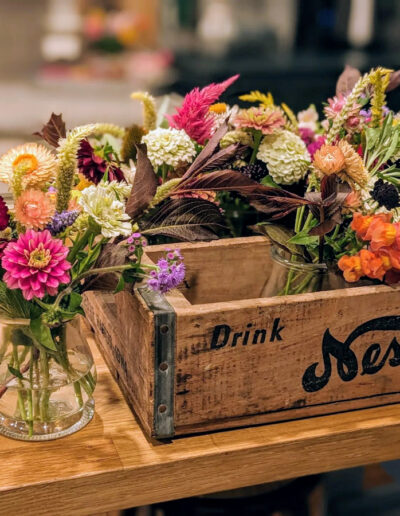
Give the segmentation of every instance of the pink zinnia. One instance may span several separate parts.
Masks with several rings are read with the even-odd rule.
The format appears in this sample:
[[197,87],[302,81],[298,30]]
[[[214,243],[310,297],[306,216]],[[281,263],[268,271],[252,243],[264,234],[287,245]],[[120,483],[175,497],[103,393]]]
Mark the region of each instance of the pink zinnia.
[[25,234],[21,234],[16,242],[10,242],[4,251],[2,259],[2,266],[6,271],[3,278],[10,290],[20,288],[25,299],[30,300],[34,297],[43,298],[45,294],[56,295],[60,284],[69,283],[70,277],[67,272],[72,266],[66,259],[69,249],[63,245],[61,239],[53,239],[49,231],[37,232],[29,229]]
[[244,129],[249,128],[262,131],[260,132],[265,135],[271,134],[278,129],[282,128],[285,123],[285,119],[282,113],[279,109],[259,107],[252,107],[247,109],[241,110],[234,120],[233,125],[238,129]]
[[224,81],[217,84],[213,83],[201,89],[197,87],[190,91],[185,97],[182,105],[174,115],[167,115],[166,117],[171,127],[178,129],[182,129],[194,140],[200,144],[204,144],[206,140],[210,138],[213,131],[215,120],[214,116],[210,113],[209,108],[232,83],[236,81],[239,75],[235,75]]

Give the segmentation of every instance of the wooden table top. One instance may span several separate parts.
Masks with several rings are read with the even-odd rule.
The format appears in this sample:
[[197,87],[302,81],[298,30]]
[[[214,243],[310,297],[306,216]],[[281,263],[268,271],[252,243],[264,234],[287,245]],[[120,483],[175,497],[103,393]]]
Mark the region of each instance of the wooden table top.
[[0,437],[0,515],[85,515],[248,486],[306,475],[379,462],[400,457],[400,405],[395,405],[309,419],[176,439],[172,442],[164,444],[147,441],[96,348],[92,335],[88,334],[98,368],[98,385],[95,392],[96,412],[94,419],[86,428],[69,437],[45,443],[26,443]]

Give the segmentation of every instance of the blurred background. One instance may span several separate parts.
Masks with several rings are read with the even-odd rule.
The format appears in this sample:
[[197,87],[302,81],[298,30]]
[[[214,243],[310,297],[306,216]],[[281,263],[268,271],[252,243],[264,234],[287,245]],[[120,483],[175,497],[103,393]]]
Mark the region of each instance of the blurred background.
[[[313,102],[321,112],[321,103],[334,95],[336,79],[346,63],[365,71],[376,65],[400,69],[400,0],[386,0],[0,0],[0,155],[14,144],[31,140],[33,132],[39,130],[53,112],[62,113],[68,127],[97,121],[110,122],[125,126],[141,119],[141,105],[128,97],[133,90],[149,90],[157,96],[172,92],[183,95],[195,86],[222,80],[236,73],[242,74],[224,98],[233,102],[238,95],[253,89],[272,92],[278,103],[284,101],[295,111],[306,108]],[[305,514],[400,516],[400,487],[379,465],[299,481],[288,495],[287,486],[257,497],[226,500],[192,500],[139,509],[130,513],[143,516],[162,515]],[[326,495],[315,498],[319,512],[309,510],[308,498],[322,486]],[[391,108],[400,110],[400,87],[388,96]]]
[[[253,89],[272,92],[278,101],[284,100],[293,110],[305,109],[312,101],[320,108],[320,103],[334,94],[335,81],[346,62],[364,71],[377,64],[395,68],[399,66],[400,34],[400,2],[395,0],[83,0],[0,0],[0,152],[15,142],[28,137],[46,121],[52,111],[62,112],[69,127],[91,121],[111,121],[123,125],[131,123],[139,114],[140,106],[128,98],[133,89],[148,89],[157,96],[172,91],[183,95],[194,86],[220,80],[239,72],[242,78],[229,90],[228,100],[232,100],[240,93]],[[400,109],[400,91],[392,94],[389,100],[394,108]]]

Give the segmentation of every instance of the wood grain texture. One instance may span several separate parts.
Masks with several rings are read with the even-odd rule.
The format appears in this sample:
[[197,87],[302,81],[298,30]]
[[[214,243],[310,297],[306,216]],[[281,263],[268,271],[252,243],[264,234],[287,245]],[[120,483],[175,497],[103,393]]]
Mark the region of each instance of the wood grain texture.
[[176,439],[167,444],[154,443],[146,439],[96,348],[92,337],[88,333],[88,340],[93,350],[99,374],[98,386],[95,392],[96,406],[95,418],[86,428],[71,436],[49,443],[23,443],[0,437],[0,459],[3,465],[0,471],[0,514],[10,516],[25,514],[32,516],[79,516],[100,513],[150,503],[237,488],[392,459],[400,458],[400,407],[396,405],[290,422]]
[[[287,420],[400,402],[400,376],[397,369],[400,365],[400,289],[377,285],[270,298],[259,298],[270,271],[269,242],[261,236],[208,242],[179,244],[185,257],[187,275],[185,284],[165,296],[176,315],[174,409],[175,435]],[[147,375],[154,377],[154,347],[152,311],[136,293],[123,292],[116,297],[118,320],[111,320],[112,312],[105,308],[98,317],[101,322],[109,319],[108,325],[118,341],[121,326],[128,330],[119,345],[121,356],[131,357],[132,376],[142,381],[121,386],[152,437],[160,435],[153,424],[154,407],[149,404],[148,391],[138,393]],[[146,250],[145,261],[154,262],[164,253],[164,246],[153,246]],[[119,371],[118,361],[111,356],[109,363],[112,370]],[[145,373],[140,370],[142,362],[146,364]],[[104,342],[106,359],[108,342]],[[99,311],[101,302],[97,299]]]

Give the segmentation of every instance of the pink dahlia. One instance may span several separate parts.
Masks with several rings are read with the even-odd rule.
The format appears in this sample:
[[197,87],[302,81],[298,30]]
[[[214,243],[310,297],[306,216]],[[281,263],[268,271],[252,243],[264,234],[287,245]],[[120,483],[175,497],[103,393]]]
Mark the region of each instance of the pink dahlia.
[[201,89],[197,87],[190,91],[185,97],[182,106],[176,110],[175,114],[166,116],[171,128],[182,129],[194,140],[200,144],[204,144],[206,140],[210,138],[214,129],[215,118],[209,110],[210,106],[215,103],[223,92],[234,82],[238,79],[239,75],[235,75],[220,83],[213,83]]
[[37,232],[29,229],[26,233],[20,235],[17,241],[9,243],[4,251],[2,259],[2,266],[6,271],[3,278],[10,290],[20,288],[25,299],[30,300],[34,297],[43,298],[45,294],[56,295],[59,285],[70,282],[70,277],[67,271],[71,268],[71,264],[66,260],[69,250],[65,247],[60,239],[54,239],[49,231]]

